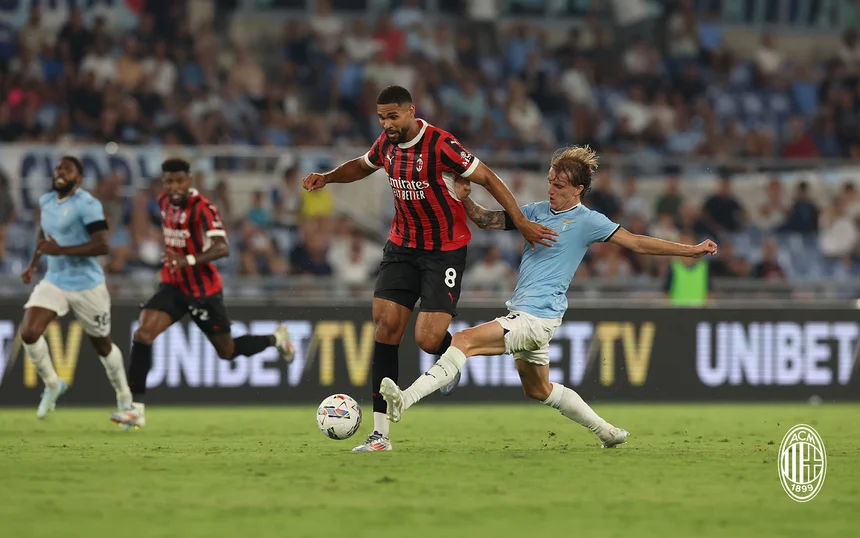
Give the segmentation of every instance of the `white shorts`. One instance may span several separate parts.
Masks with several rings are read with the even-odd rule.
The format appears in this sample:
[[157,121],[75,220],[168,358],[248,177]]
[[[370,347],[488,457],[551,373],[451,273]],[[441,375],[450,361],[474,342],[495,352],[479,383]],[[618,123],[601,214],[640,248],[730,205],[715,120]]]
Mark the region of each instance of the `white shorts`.
[[71,308],[86,334],[95,337],[105,337],[110,334],[111,322],[110,310],[112,305],[109,293],[104,283],[88,290],[74,291],[65,290],[48,281],[43,279],[34,288],[24,308],[38,307],[53,311],[60,317],[65,316]]
[[511,354],[516,360],[520,360],[541,365],[548,365],[550,361],[548,344],[561,324],[563,319],[552,319],[540,318],[524,312],[512,311],[507,316],[494,319],[507,331],[504,338],[506,353]]

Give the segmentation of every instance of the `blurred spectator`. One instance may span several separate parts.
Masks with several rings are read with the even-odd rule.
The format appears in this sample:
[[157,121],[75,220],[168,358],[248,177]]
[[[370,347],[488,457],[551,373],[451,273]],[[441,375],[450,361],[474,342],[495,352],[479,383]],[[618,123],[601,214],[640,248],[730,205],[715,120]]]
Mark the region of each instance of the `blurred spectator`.
[[720,278],[737,278],[746,276],[745,269],[740,262],[742,261],[735,253],[732,241],[720,241],[717,258],[709,263],[709,276]]
[[241,273],[245,275],[272,275],[285,274],[287,267],[285,261],[280,257],[273,241],[266,233],[252,222],[246,219],[241,222],[239,226],[240,239],[239,244]]
[[740,230],[744,221],[744,211],[742,206],[732,192],[730,179],[727,177],[722,177],[719,181],[717,192],[709,197],[704,204],[704,215],[708,225],[713,228],[718,232],[735,232]]
[[677,175],[670,175],[666,182],[665,192],[657,198],[655,206],[655,212],[658,216],[664,214],[670,215],[676,220],[680,217],[680,209],[684,201],[679,188],[680,183]]
[[480,290],[498,290],[506,288],[510,280],[514,275],[512,268],[503,260],[500,249],[492,244],[484,251],[483,256],[468,269],[465,278],[470,288]]
[[246,218],[256,226],[263,229],[269,227],[272,221],[272,217],[269,211],[263,207],[264,205],[264,193],[258,190],[253,193],[252,207],[248,211]]
[[119,84],[127,91],[135,90],[141,83],[145,75],[143,64],[140,59],[138,53],[138,46],[136,40],[131,36],[126,38],[124,45],[124,52],[117,62],[117,74]]
[[587,205],[592,209],[602,213],[612,220],[617,220],[621,212],[622,207],[620,199],[614,191],[612,183],[612,179],[613,171],[608,168],[599,168],[597,177],[592,191],[587,197]]
[[103,38],[101,39],[96,39],[91,51],[83,59],[80,70],[83,76],[90,75],[94,75],[94,88],[97,90],[102,89],[107,82],[114,82],[118,80],[117,64],[115,58],[110,55],[107,41]]
[[761,261],[754,266],[751,273],[752,277],[757,279],[772,280],[781,280],[785,279],[785,273],[777,258],[778,247],[775,241],[769,237],[763,242],[761,252]]
[[[707,304],[713,285],[713,275],[707,259],[701,258],[675,257],[671,261],[664,285],[664,290],[671,305],[678,307],[699,307]],[[682,242],[689,244],[696,243],[696,238],[686,231],[680,238]]]
[[766,32],[763,36],[755,57],[756,61],[756,65],[761,76],[766,77],[771,77],[779,73],[783,67],[783,58],[776,46],[774,37],[772,33]]
[[786,144],[783,150],[783,156],[790,158],[814,158],[819,156],[819,151],[813,139],[805,127],[803,119],[796,117],[791,119],[788,125],[788,133],[786,137]]
[[782,182],[777,178],[773,178],[768,181],[765,201],[761,205],[759,209],[757,223],[760,228],[764,230],[770,231],[774,230],[786,222],[788,214],[788,209],[783,198],[782,191]]
[[301,225],[300,243],[292,251],[289,258],[292,274],[296,275],[319,276],[330,276],[333,272],[332,268],[327,259],[327,253],[329,246],[329,236],[325,229],[321,228],[318,221],[308,220]]
[[637,180],[636,176],[630,175],[625,181],[623,208],[624,217],[630,218],[636,216],[645,216],[647,213],[647,201],[638,193],[637,186]]
[[810,197],[809,184],[805,181],[801,181],[797,186],[795,195],[795,199],[788,216],[787,220],[783,227],[784,231],[803,233],[814,233],[818,231],[819,217],[819,213],[818,209]]
[[382,259],[382,247],[374,242],[367,239],[355,228],[351,218],[344,216],[338,220],[336,231],[331,241],[327,259],[337,280],[350,284],[359,284],[368,282],[372,274],[377,270]]
[[597,243],[591,246],[593,258],[592,265],[594,276],[602,280],[625,280],[634,277],[634,271],[632,265],[619,246],[613,243]]
[[41,49],[44,42],[54,43],[55,37],[51,31],[42,23],[42,15],[40,6],[35,4],[31,7],[28,21],[20,29],[18,33],[19,42],[22,48],[31,51],[36,51]]
[[392,15],[392,21],[395,26],[404,30],[408,29],[421,22],[425,15],[421,9],[419,0],[404,0],[399,7],[395,9]]
[[676,225],[675,219],[668,213],[661,213],[663,214],[658,214],[656,222],[653,223],[649,231],[649,235],[668,241],[678,242],[680,238],[680,233]]
[[310,26],[314,34],[324,51],[331,53],[337,48],[339,39],[343,32],[343,20],[332,13],[330,0],[318,0],[316,3],[317,10],[315,15],[310,19]]
[[287,227],[297,227],[302,210],[304,190],[301,187],[299,173],[296,167],[290,167],[284,171],[283,179],[279,187],[273,190],[272,195],[276,208],[273,218],[280,225]]
[[822,254],[829,258],[836,259],[844,257],[853,253],[858,244],[858,235],[857,224],[848,211],[847,200],[842,197],[836,197],[828,210],[821,213],[819,231],[819,244]]

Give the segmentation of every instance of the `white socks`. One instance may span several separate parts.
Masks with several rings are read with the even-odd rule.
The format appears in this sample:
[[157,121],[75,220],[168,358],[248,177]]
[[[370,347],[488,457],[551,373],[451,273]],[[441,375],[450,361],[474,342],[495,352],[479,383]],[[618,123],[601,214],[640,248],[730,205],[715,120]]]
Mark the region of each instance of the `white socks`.
[[131,402],[131,396],[129,387],[127,381],[122,354],[116,344],[112,344],[111,350],[107,356],[103,357],[99,356],[104,367],[108,378],[117,395],[118,401]]
[[390,426],[386,413],[375,412],[373,413],[374,427],[374,431],[378,432],[385,437],[389,437],[389,428]]
[[451,346],[445,352],[436,363],[435,363],[407,389],[402,392],[403,406],[404,411],[425,397],[453,382],[465,363],[467,358],[463,352],[455,347]]
[[39,376],[47,388],[53,389],[57,388],[59,381],[50,356],[48,345],[43,335],[35,343],[31,344],[23,343],[23,346],[31,360]]
[[552,391],[549,397],[541,403],[559,410],[561,414],[594,432],[602,440],[606,440],[611,436],[610,431],[612,426],[593,411],[576,392],[557,383],[552,383]]
[[[38,374],[47,388],[53,389],[57,387],[59,380],[50,356],[48,344],[44,337],[40,337],[35,343],[31,344],[24,343],[23,346]],[[112,344],[111,352],[105,357],[100,357],[108,378],[117,395],[117,399],[130,403],[131,399],[130,390],[128,386],[122,354],[116,344]]]

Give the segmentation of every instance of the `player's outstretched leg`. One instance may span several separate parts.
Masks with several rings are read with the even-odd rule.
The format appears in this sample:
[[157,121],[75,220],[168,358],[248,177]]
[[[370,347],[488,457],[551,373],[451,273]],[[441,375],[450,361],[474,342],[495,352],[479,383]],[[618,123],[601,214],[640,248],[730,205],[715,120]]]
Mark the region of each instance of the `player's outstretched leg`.
[[26,308],[20,331],[24,348],[45,386],[37,411],[37,417],[42,419],[55,409],[56,401],[67,389],[66,383],[57,376],[50,355],[48,345],[43,335],[48,325],[57,317],[57,313],[45,308],[33,306]]
[[207,335],[219,357],[224,360],[233,360],[240,356],[250,357],[259,353],[270,347],[275,347],[284,361],[290,363],[295,359],[295,349],[292,343],[287,325],[280,324],[271,335],[245,335],[234,338],[228,333],[211,334]]
[[557,383],[549,383],[549,364],[538,364],[519,359],[515,361],[520,376],[524,392],[527,396],[557,410],[564,416],[587,428],[598,436],[602,443],[603,448],[611,448],[625,442],[629,434],[626,430],[615,427],[602,418],[573,390]]
[[455,383],[467,358],[476,355],[495,355],[504,353],[504,331],[498,323],[494,321],[459,332],[453,336],[451,345],[434,364],[407,389],[401,391],[393,379],[383,379],[380,385],[380,392],[387,403],[387,416],[390,421],[398,423],[404,411],[425,397],[436,391]]
[[110,418],[115,422],[122,425],[125,429],[138,429],[146,424],[144,399],[145,399],[147,377],[152,365],[152,347],[154,340],[170,326],[174,323],[174,319],[166,312],[148,309],[144,309],[140,314],[139,325],[133,336],[127,379],[133,402],[129,409],[112,414]]

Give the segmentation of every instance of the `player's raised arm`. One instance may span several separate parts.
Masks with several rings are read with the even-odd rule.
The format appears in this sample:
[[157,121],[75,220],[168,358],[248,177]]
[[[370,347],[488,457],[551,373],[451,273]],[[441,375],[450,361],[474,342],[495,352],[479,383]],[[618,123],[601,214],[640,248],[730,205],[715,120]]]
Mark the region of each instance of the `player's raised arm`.
[[303,179],[302,185],[306,190],[311,191],[322,188],[329,183],[350,183],[363,179],[382,167],[383,163],[382,145],[383,139],[381,135],[365,155],[346,162],[331,171],[322,174],[316,173],[310,174]]
[[[469,180],[482,186],[497,200],[504,210],[502,218],[508,217],[512,225],[520,231],[533,250],[538,244],[550,247],[556,240],[557,232],[547,227],[528,220],[518,205],[513,195],[509,189],[493,171],[483,163],[479,163],[468,177]],[[500,218],[495,215],[495,219]]]
[[709,254],[716,255],[717,251],[717,244],[711,240],[707,240],[695,245],[688,245],[664,240],[644,235],[633,234],[620,226],[608,241],[619,245],[639,254],[673,256],[696,258]]

